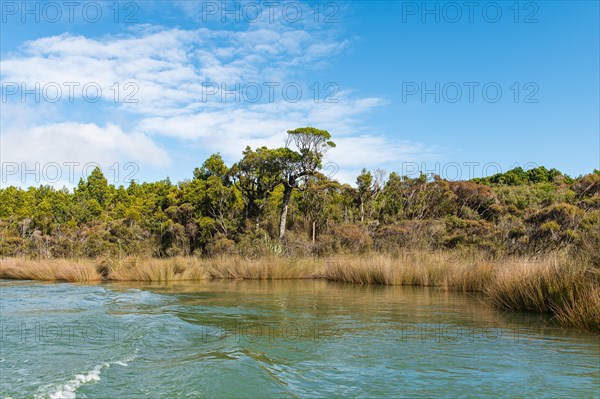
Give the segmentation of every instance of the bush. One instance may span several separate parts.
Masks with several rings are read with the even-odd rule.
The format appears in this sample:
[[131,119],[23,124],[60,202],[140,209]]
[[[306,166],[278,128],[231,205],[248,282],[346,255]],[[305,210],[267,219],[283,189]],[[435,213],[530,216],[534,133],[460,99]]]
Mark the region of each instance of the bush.
[[372,240],[368,233],[364,231],[356,224],[345,224],[335,228],[335,234],[338,238],[341,244],[341,247],[351,252],[361,253],[369,250],[372,244]]
[[206,251],[209,256],[228,255],[233,255],[237,254],[236,245],[234,241],[224,236],[219,234],[206,245]]
[[397,224],[392,225],[382,225],[374,232],[373,241],[373,246],[376,251],[384,253],[397,254],[405,247],[406,247],[409,241],[410,232],[404,226]]
[[238,254],[244,257],[253,259],[267,256],[272,254],[271,241],[268,233],[262,229],[252,229],[240,235],[236,246]]

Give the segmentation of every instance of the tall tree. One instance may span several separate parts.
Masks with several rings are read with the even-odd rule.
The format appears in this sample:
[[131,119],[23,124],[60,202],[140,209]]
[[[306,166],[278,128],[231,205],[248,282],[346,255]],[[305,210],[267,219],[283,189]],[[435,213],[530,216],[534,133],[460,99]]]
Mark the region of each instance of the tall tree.
[[277,154],[275,150],[271,150],[266,147],[257,148],[255,152],[248,146],[243,153],[243,158],[237,163],[232,166],[230,173],[243,195],[245,204],[245,217],[255,221],[255,226],[258,231],[260,220],[260,215],[263,208],[267,202],[268,197],[280,181],[279,177],[280,173],[279,162],[275,159]]
[[373,181],[372,173],[363,168],[360,175],[356,178],[357,191],[360,209],[360,220],[362,224],[364,221],[365,209],[365,204],[370,198],[372,194],[371,188]]
[[[276,158],[279,163],[281,174],[281,182],[284,187],[282,202],[280,211],[279,240],[284,239],[286,228],[287,215],[290,201],[293,190],[298,187],[298,183],[302,178],[315,175],[322,168],[322,160],[326,152],[331,148],[335,147],[335,143],[329,139],[331,139],[329,132],[312,127],[305,127],[287,131],[288,135],[286,139],[285,147],[275,150],[277,155]],[[295,151],[290,147],[295,146]]]

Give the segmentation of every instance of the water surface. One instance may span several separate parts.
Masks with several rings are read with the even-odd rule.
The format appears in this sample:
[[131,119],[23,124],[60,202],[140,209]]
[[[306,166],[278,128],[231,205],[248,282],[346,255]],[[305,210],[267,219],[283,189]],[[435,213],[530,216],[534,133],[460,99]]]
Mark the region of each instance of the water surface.
[[0,343],[0,397],[58,398],[62,397],[103,398],[177,397],[186,398],[213,397],[239,398],[288,397],[476,397],[600,398],[600,337],[552,327],[548,320],[536,315],[497,312],[472,296],[425,288],[346,285],[321,281],[228,281],[179,283],[158,285],[111,283],[89,285],[58,283],[0,281],[1,338]]

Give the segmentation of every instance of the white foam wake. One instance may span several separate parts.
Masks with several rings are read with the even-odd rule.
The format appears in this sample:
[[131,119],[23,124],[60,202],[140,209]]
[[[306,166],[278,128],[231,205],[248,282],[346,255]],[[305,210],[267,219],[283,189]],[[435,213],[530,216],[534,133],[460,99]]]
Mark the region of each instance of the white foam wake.
[[76,390],[82,385],[89,382],[94,381],[99,381],[100,377],[101,369],[104,367],[110,367],[110,363],[104,363],[104,364],[95,366],[88,374],[78,374],[71,380],[67,383],[59,387],[55,392],[50,394],[49,397],[51,399],[67,399],[76,398]]
[[74,378],[61,385],[54,385],[50,393],[43,393],[34,397],[38,399],[46,398],[50,399],[73,399],[77,397],[76,392],[79,387],[87,383],[100,381],[101,369],[108,368],[112,365],[117,365],[127,367],[129,362],[133,360],[136,356],[132,355],[124,359],[112,362],[107,362],[96,366],[86,374],[78,374],[74,376]]

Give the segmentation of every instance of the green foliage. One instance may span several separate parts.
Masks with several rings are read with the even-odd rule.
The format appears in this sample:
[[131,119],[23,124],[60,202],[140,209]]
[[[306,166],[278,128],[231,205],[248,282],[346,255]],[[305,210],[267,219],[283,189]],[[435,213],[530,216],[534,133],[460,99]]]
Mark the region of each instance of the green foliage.
[[515,186],[533,183],[537,183],[554,182],[559,177],[569,178],[556,169],[549,170],[542,166],[525,171],[522,167],[517,167],[506,172],[483,178],[472,179],[474,182],[491,185],[504,185]]
[[210,176],[215,176],[221,179],[225,185],[229,180],[228,169],[220,154],[218,153],[210,156],[204,163],[201,168],[196,168],[194,171],[194,178],[196,179],[207,180]]
[[[28,255],[41,257],[150,255],[155,256],[236,254],[247,257],[289,254],[327,255],[342,251],[356,253],[374,250],[396,253],[408,249],[479,248],[494,253],[534,254],[564,247],[573,248],[598,264],[597,245],[600,239],[600,170],[573,180],[556,170],[542,167],[529,170],[516,168],[505,173],[470,181],[447,181],[439,178],[429,179],[424,175],[415,178],[362,169],[354,187],[328,178],[319,172],[326,151],[335,146],[328,131],[306,127],[288,131],[286,146],[279,148],[246,148],[240,160],[229,168],[219,154],[213,154],[194,171],[191,179],[174,184],[168,179],[150,183],[133,182],[127,187],[110,185],[98,167],[72,191],[47,186],[0,189],[0,256]],[[286,229],[290,237],[281,240]]]

